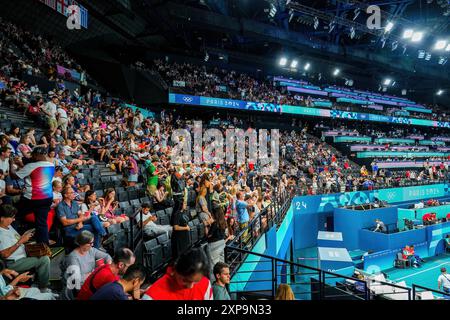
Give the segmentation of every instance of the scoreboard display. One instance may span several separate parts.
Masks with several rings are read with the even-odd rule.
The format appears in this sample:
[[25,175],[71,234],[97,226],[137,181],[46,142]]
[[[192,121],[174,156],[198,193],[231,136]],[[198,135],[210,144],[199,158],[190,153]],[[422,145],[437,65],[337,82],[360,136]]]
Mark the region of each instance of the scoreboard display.
[[71,6],[78,6],[79,10],[80,20],[80,26],[86,29],[88,28],[88,10],[77,2],[78,1],[72,0],[39,0],[40,2],[44,4],[63,15],[67,17],[71,16],[73,11],[68,8]]

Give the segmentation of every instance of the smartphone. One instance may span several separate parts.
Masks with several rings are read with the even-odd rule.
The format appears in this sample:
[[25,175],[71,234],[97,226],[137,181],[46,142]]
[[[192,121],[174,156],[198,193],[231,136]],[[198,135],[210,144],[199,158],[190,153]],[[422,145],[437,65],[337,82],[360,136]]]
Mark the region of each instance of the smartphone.
[[33,228],[28,230],[27,229],[26,233],[35,233],[35,228]]

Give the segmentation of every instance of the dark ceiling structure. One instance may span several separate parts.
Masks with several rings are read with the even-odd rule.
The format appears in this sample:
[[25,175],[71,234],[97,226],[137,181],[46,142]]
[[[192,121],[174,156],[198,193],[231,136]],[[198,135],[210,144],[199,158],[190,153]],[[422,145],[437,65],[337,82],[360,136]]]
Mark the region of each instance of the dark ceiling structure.
[[[382,0],[376,1],[314,0],[97,0],[78,0],[89,12],[88,30],[67,30],[65,17],[54,12],[38,0],[1,0],[3,10],[0,15],[34,30],[50,35],[93,68],[110,64],[149,60],[155,53],[194,57],[200,62],[264,74],[281,74],[296,78],[306,78],[315,83],[335,83],[341,85],[350,79],[356,88],[376,90],[386,77],[395,80],[395,87],[389,88],[388,93],[399,94],[405,88],[409,97],[426,102],[448,102],[446,95],[437,98],[435,91],[439,88],[450,92],[450,38],[450,6],[448,0]],[[300,67],[293,69],[281,68],[278,64],[280,57],[298,61]],[[374,29],[369,28],[368,21],[374,22],[372,13],[366,13],[369,6],[380,12],[379,25]],[[341,70],[339,77],[333,77],[332,71],[337,67]],[[439,40],[445,46],[439,50],[434,47]],[[405,29],[412,32],[409,38],[404,38]],[[306,72],[303,67],[307,63],[311,66]],[[419,38],[421,32],[421,41],[412,41],[414,37]],[[208,62],[203,62],[206,54],[209,58]]]

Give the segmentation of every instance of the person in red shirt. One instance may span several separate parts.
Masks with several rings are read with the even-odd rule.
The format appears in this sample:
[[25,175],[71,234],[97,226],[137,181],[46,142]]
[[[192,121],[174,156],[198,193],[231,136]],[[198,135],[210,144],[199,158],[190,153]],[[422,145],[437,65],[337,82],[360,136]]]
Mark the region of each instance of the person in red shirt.
[[120,280],[120,275],[123,275],[129,267],[135,263],[135,257],[133,253],[129,248],[123,248],[118,250],[118,251],[115,255],[112,263],[100,266],[93,271],[85,281],[79,292],[77,296],[77,300],[87,300],[99,289],[106,284]]
[[427,214],[423,215],[422,220],[423,220],[423,224],[426,225],[430,224],[430,223],[432,219],[432,214],[430,213],[425,213]]
[[213,290],[208,276],[210,270],[208,260],[203,250],[196,248],[188,251],[181,255],[177,260],[174,265],[167,268],[166,274],[156,281],[146,292],[142,298],[144,300],[213,300]]
[[344,169],[347,169],[345,170],[349,169],[350,166],[348,161],[346,160],[344,163]]

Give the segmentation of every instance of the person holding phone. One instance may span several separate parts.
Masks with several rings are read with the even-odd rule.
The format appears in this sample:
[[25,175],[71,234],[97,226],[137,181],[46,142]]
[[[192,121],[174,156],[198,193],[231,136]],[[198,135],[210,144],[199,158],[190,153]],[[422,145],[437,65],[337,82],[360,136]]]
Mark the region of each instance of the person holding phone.
[[5,260],[7,268],[15,271],[19,273],[30,271],[32,269],[36,270],[38,288],[44,293],[49,291],[48,289],[50,273],[50,260],[48,256],[38,257],[28,257],[25,249],[25,245],[34,235],[34,230],[27,230],[22,236],[10,225],[15,221],[15,217],[17,213],[17,209],[10,205],[2,205],[0,208],[0,257]]

